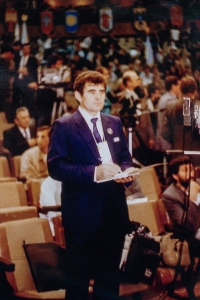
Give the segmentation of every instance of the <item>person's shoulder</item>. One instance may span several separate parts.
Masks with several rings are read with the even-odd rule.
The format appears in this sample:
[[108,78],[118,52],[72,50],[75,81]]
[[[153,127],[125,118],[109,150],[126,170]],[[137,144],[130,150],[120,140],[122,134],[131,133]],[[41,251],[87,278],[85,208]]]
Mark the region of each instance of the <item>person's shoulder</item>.
[[54,126],[57,125],[62,125],[70,123],[74,120],[74,116],[76,115],[76,112],[71,114],[66,114],[59,118],[55,120],[53,124]]
[[173,198],[174,202],[176,200],[180,200],[180,198],[183,192],[180,188],[175,185],[177,184],[171,183],[164,191],[162,195],[162,199],[164,200],[166,198]]
[[35,147],[32,147],[26,150],[22,153],[22,157],[29,157],[34,156],[37,152],[38,154],[40,150],[38,146],[33,146]]
[[101,113],[101,118],[107,120],[111,122],[121,122],[120,118],[118,116],[106,114],[105,113]]
[[10,135],[14,133],[16,133],[17,130],[19,130],[17,126],[15,125],[10,128],[3,131],[4,134],[6,135]]

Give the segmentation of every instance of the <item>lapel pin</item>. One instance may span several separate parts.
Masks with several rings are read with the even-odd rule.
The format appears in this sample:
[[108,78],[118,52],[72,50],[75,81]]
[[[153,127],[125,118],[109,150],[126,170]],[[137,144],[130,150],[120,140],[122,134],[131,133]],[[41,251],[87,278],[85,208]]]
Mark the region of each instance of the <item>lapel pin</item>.
[[113,134],[113,130],[111,128],[107,128],[108,135],[109,134]]

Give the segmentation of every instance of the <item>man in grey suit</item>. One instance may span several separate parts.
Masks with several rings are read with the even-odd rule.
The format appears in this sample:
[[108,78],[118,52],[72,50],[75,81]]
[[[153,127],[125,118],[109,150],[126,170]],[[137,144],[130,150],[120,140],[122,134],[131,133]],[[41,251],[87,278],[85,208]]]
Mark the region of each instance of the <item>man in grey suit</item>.
[[[174,232],[180,236],[185,238],[189,244],[191,260],[191,269],[187,273],[183,274],[183,282],[186,286],[190,295],[190,299],[196,299],[194,295],[193,289],[196,279],[193,275],[191,278],[191,273],[193,272],[194,258],[196,257],[200,257],[200,191],[200,185],[195,181],[194,174],[194,169],[189,157],[185,156],[180,156],[171,160],[169,167],[169,173],[172,183],[168,187],[162,194],[162,200],[171,220],[174,225]],[[195,276],[200,277],[200,262],[197,263],[196,269]]]
[[134,170],[131,156],[128,149],[120,118],[101,113],[105,100],[106,82],[104,76],[96,71],[87,71],[78,75],[74,84],[75,96],[79,104],[78,110],[74,113],[56,120],[52,126],[48,157],[49,174],[54,179],[62,182],[61,204],[62,216],[62,222],[65,232],[68,267],[68,280],[66,288],[66,300],[89,300],[88,288],[90,279],[94,279],[93,300],[115,300],[120,299],[119,294],[119,265],[125,234],[130,230],[130,224],[126,201],[124,184],[132,181],[135,176],[129,176],[123,179],[109,180],[115,175],[122,171],[130,172]]

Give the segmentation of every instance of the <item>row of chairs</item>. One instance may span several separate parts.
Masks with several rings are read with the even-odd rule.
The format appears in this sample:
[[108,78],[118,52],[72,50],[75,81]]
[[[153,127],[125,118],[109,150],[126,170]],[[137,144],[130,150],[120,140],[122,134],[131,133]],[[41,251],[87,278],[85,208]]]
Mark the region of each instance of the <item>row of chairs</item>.
[[[63,247],[65,246],[63,230],[61,223],[61,217],[55,217],[53,221],[55,229],[55,240],[53,237],[47,220],[38,218],[40,182],[36,180],[32,181],[28,189],[28,194],[29,204],[27,199],[27,195],[22,182],[17,180],[19,176],[13,177],[11,172],[9,173],[9,165],[0,173],[0,190],[3,199],[0,203],[0,256],[9,261],[15,264],[15,272],[7,272],[7,277],[14,290],[15,295],[22,298],[43,299],[64,299],[64,290],[38,293],[34,283],[24,250],[22,245],[24,240],[27,243],[40,243],[55,242]],[[168,218],[160,197],[161,195],[161,188],[154,168],[150,168],[138,174],[138,179],[143,193],[149,201],[137,203],[132,202],[128,207],[130,219],[136,221],[140,222],[148,226],[154,235],[158,234],[165,231],[164,223],[168,223]],[[159,268],[156,281],[157,284],[166,285],[171,282],[173,278],[174,270],[169,268]],[[143,284],[120,284],[120,295],[129,295],[141,291],[145,291],[148,287]],[[13,178],[13,181],[1,181],[1,178]],[[0,157],[0,165],[2,161],[6,165],[5,158]]]

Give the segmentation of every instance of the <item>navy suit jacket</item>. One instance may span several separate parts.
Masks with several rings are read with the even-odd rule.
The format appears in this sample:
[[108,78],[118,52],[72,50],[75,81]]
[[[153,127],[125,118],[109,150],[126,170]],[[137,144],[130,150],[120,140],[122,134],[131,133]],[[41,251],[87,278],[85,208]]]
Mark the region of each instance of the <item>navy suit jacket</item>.
[[[3,146],[11,152],[12,156],[20,155],[25,151],[30,148],[30,147],[26,139],[22,134],[18,127],[18,126],[15,125],[15,126],[3,132]],[[36,128],[31,126],[30,129],[31,138],[35,138],[36,136]]]
[[[78,110],[74,114],[57,119],[54,123],[51,131],[48,158],[48,163],[49,173],[52,178],[57,180],[62,181],[62,192],[61,196],[62,202],[62,219],[63,225],[66,231],[83,236],[94,232],[100,225],[107,211],[112,207],[113,213],[124,228],[129,225],[129,221],[124,189],[123,184],[112,181],[101,183],[94,182],[94,175],[95,167],[101,163],[98,150],[92,134],[86,122]],[[132,159],[128,149],[126,139],[122,129],[121,121],[118,117],[101,114],[102,123],[105,137],[109,147],[114,163],[120,165],[122,170],[132,166]]]

